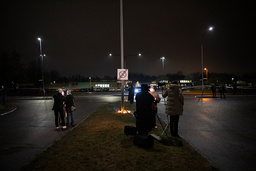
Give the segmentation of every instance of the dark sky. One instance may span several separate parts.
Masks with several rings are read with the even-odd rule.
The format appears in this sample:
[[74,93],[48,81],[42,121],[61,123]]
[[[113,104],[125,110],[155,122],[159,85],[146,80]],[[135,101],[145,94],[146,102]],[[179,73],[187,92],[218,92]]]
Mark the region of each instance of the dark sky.
[[[201,36],[209,26],[214,26],[214,31],[207,33],[204,39],[204,66],[208,68],[210,72],[242,74],[255,72],[255,52],[256,46],[255,25],[253,1],[198,0],[194,1],[190,0],[123,0],[124,8],[124,51],[127,56],[126,65],[129,71],[151,75],[157,75],[165,73],[176,73],[181,70],[184,74],[195,72],[201,72],[201,56],[200,52]],[[120,55],[120,0],[37,0],[31,1],[21,0],[17,1],[5,0],[1,3],[0,11],[1,16],[0,51],[16,51],[23,56],[24,62],[28,63],[32,60],[39,58],[39,42],[36,37],[41,37],[43,46],[43,52],[48,56],[44,58],[46,70],[56,69],[62,75],[80,74],[84,76],[116,76],[116,69],[121,67],[120,56],[108,57],[109,53]],[[160,59],[163,55],[166,59],[164,71]],[[143,57],[128,56],[142,53]]]

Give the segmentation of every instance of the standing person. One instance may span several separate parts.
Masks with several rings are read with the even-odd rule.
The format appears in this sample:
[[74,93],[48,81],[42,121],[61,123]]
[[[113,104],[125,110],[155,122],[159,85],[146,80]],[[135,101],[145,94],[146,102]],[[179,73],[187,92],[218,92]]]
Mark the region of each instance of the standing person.
[[132,84],[130,88],[129,87],[129,92],[128,99],[130,102],[130,104],[133,104],[134,100],[134,88]]
[[221,84],[220,89],[219,87],[220,98],[224,98],[225,100],[225,96],[226,88],[224,84]]
[[54,106],[55,120],[56,129],[59,129],[59,113],[60,115],[62,127],[63,129],[67,128],[65,124],[64,115],[64,109],[63,111],[64,106],[65,98],[66,100],[65,96],[62,95],[63,92],[62,89],[58,89],[58,93],[57,94],[53,96],[54,100]]
[[5,85],[2,85],[1,92],[2,100],[2,104],[5,105],[6,103],[6,90],[4,86]]
[[[67,118],[67,126],[72,125],[70,126],[74,126],[74,111],[72,110],[71,109],[72,106],[74,106],[74,98],[72,94],[71,95],[71,90],[67,90],[67,94],[65,104],[66,104]],[[70,123],[70,119],[71,117],[71,121]]]
[[153,127],[157,128],[156,124],[156,120],[157,108],[157,103],[161,102],[160,101],[160,97],[159,94],[155,91],[154,87],[151,87],[150,92],[149,93],[154,97],[154,101],[152,105],[154,105],[154,108],[152,108],[156,110],[153,110],[154,117],[153,120]]
[[237,84],[235,82],[233,85],[233,95],[236,95],[237,91]]
[[183,114],[184,96],[183,98],[182,92],[177,83],[175,81],[171,86],[163,95],[164,98],[168,96],[167,100],[166,109],[166,114],[170,116],[170,128],[171,134],[172,136],[180,138],[179,133],[178,135],[178,130],[179,116]]
[[144,84],[142,84],[141,87],[141,92],[137,94],[136,95],[136,127],[138,131],[138,134],[147,134],[152,130],[153,124],[153,120],[154,116],[152,108],[152,104],[154,100],[154,98],[149,92],[149,90],[148,85]]
[[216,98],[216,88],[215,84],[212,84],[211,87],[212,92],[213,96],[213,98]]

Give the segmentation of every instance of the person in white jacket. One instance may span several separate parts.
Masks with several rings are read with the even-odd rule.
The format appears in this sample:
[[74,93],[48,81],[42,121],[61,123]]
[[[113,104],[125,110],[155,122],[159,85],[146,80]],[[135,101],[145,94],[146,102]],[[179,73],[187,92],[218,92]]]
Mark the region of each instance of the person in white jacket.
[[177,83],[178,82],[174,82],[166,92],[162,95],[164,98],[167,97],[166,111],[166,114],[170,116],[170,128],[171,134],[173,137],[177,137],[180,138],[179,133],[178,135],[178,130],[179,116],[183,114],[184,96],[183,98],[182,92]]

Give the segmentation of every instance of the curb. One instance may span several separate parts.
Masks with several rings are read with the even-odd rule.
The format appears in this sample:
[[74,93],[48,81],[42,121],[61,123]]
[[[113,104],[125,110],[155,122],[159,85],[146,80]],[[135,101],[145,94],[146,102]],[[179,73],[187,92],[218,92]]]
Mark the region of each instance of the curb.
[[1,116],[14,112],[17,108],[16,106],[13,110],[0,114],[0,116]]

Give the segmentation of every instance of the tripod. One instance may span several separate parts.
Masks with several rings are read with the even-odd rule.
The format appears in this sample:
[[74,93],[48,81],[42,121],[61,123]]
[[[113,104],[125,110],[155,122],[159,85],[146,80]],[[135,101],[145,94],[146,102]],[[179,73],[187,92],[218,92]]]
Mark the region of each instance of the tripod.
[[[160,135],[163,135],[165,133],[167,137],[168,133],[167,135],[168,132],[168,128],[170,127],[170,121],[168,115],[166,115],[167,117],[167,123],[165,127],[164,126],[162,123],[161,119],[160,118],[156,112],[156,115],[158,119],[159,123],[160,123],[163,130],[162,134]],[[164,105],[166,105],[166,102],[164,97]],[[163,91],[162,89],[162,93],[163,95]]]
[[166,126],[164,126],[159,116],[158,115],[157,113],[156,115],[161,126],[163,130],[162,134],[160,135],[163,135],[165,133],[166,136],[168,136],[168,128],[170,124],[169,121],[168,114],[167,117],[167,122],[168,122]]

